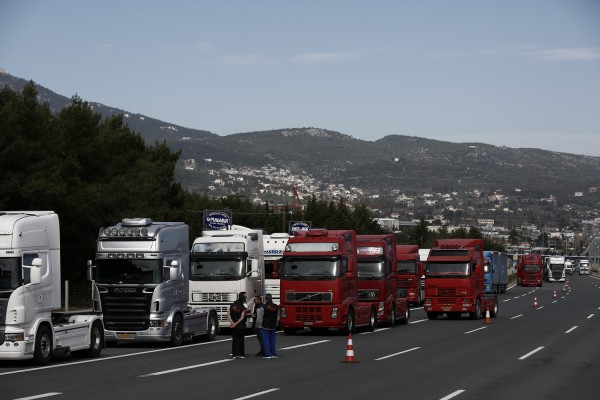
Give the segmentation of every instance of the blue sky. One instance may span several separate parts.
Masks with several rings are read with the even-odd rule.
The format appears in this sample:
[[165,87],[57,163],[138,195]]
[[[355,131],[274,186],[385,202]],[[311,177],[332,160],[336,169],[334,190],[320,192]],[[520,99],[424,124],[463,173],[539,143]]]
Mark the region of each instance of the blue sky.
[[530,0],[300,1],[164,1],[0,0],[0,67],[16,77],[30,79],[62,95],[79,97],[191,128],[207,130],[220,135],[285,128],[314,127],[337,131],[360,139],[376,140],[392,133],[455,142],[480,142],[511,147],[530,147],[600,157],[600,0]]

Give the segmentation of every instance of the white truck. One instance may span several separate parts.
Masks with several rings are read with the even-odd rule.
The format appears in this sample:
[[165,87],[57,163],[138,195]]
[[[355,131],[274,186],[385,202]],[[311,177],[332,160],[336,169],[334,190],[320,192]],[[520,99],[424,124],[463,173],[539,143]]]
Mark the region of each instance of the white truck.
[[281,261],[285,247],[290,236],[288,233],[273,233],[270,235],[263,235],[265,274],[265,294],[271,294],[275,304],[280,304],[280,285]]
[[566,260],[565,263],[565,271],[566,275],[567,273],[571,275],[573,274],[574,266],[572,261],[568,260]]
[[61,285],[60,240],[59,216],[52,211],[1,211],[0,216],[0,360],[14,360],[31,359],[37,364],[46,364],[50,362],[54,354],[64,354],[98,356],[104,346],[104,330],[98,293],[93,282],[80,288],[83,295],[79,300],[69,296],[69,286],[66,282],[64,306]]
[[589,275],[590,273],[589,260],[587,259],[581,259],[579,262],[579,275]]
[[89,260],[89,275],[95,279],[104,313],[105,336],[107,342],[131,341],[144,342],[168,342],[173,346],[180,346],[185,339],[202,338],[213,341],[219,328],[216,310],[206,307],[193,307],[188,305],[189,295],[189,227],[182,222],[157,222],[147,218],[125,218],[118,224],[101,229],[98,235],[95,264]]
[[[252,314],[254,306],[253,296],[263,296],[265,279],[263,239],[261,230],[254,230],[237,225],[233,225],[231,230],[204,230],[200,236],[194,240],[190,256],[190,305],[213,307],[217,310],[219,321],[225,328],[229,326],[227,315],[229,306],[237,299],[240,292],[246,292],[249,307]],[[247,327],[251,327],[253,320],[249,316],[246,321]]]
[[565,256],[552,256],[547,259],[547,276],[548,282],[565,282]]

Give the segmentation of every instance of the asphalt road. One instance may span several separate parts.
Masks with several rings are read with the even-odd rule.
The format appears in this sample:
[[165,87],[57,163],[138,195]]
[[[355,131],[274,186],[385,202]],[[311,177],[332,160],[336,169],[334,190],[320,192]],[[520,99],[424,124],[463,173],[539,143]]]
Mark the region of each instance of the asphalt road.
[[[0,398],[4,400],[45,398],[58,400],[77,399],[265,399],[404,399],[591,399],[600,397],[600,278],[574,275],[569,277],[570,290],[563,291],[563,284],[544,283],[542,288],[511,287],[506,294],[499,294],[499,315],[488,324],[484,320],[448,320],[444,317],[430,322],[421,308],[412,309],[410,324],[391,328],[381,328],[372,333],[358,332],[352,336],[355,363],[344,363],[350,338],[334,334],[302,332],[293,336],[277,333],[278,359],[263,359],[252,355],[258,351],[256,336],[246,336],[247,359],[229,358],[231,343],[229,336],[219,335],[216,341],[207,343],[190,343],[178,348],[133,344],[107,348],[97,359],[77,359],[70,356],[57,357],[49,366],[38,368],[26,362],[0,362]],[[534,297],[539,305],[534,308]],[[557,299],[552,298],[556,289]]]

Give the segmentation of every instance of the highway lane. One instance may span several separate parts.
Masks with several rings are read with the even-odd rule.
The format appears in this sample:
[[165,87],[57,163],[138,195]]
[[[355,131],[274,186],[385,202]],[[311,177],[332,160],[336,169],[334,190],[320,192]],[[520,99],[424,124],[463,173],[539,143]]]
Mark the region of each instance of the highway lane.
[[[219,399],[255,398],[260,399],[303,399],[308,397],[357,398],[361,397],[439,399],[449,396],[458,399],[482,398],[594,398],[599,374],[600,304],[600,280],[585,276],[572,276],[570,292],[562,292],[562,284],[545,283],[542,288],[513,288],[500,296],[500,314],[489,325],[483,320],[473,321],[466,319],[428,321],[422,309],[413,309],[409,325],[352,335],[357,364],[343,364],[347,346],[347,336],[305,333],[293,336],[277,335],[280,359],[266,360],[250,356],[243,360],[229,360],[230,340],[220,335],[217,342],[193,344],[174,349],[146,345],[120,346],[106,349],[99,359],[72,360],[69,356],[58,360],[46,368],[38,369],[23,363],[0,363],[0,385],[3,399],[15,399],[48,394],[47,398],[74,399],[139,398],[161,398],[165,397]],[[248,355],[257,351],[256,337],[246,337]],[[556,303],[551,299],[554,288],[558,291]],[[533,297],[538,298],[539,308],[533,308]]]

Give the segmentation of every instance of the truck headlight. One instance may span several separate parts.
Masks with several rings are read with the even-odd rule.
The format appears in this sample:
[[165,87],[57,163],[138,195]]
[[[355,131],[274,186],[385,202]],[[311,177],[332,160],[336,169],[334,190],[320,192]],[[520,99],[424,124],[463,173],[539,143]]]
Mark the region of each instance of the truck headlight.
[[5,341],[15,342],[18,341],[23,341],[25,340],[24,333],[5,333]]
[[280,308],[281,318],[287,318],[286,308],[285,307],[282,307]]
[[339,307],[335,306],[332,308],[331,317],[333,319],[338,318],[338,308]]

